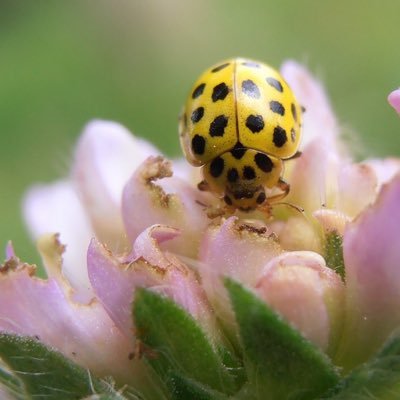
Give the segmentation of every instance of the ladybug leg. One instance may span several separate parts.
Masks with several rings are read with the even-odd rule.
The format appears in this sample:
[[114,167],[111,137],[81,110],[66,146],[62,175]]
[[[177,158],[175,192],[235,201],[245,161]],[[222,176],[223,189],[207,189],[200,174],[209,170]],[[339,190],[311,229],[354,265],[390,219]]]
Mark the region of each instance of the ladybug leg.
[[204,180],[202,180],[202,181],[198,183],[197,188],[198,186],[198,190],[203,191],[210,191],[209,186],[209,184]]
[[301,151],[297,151],[295,154],[290,157],[286,159],[285,158],[285,162],[287,160],[291,160],[299,158],[302,154],[302,152]]
[[[232,215],[236,210],[235,208],[225,203],[225,201],[221,201],[213,204],[205,204],[199,201],[196,202],[203,207],[209,219],[214,219],[220,217],[228,217]],[[202,180],[197,186],[199,191],[206,191],[210,192],[210,187],[206,180]]]
[[272,196],[267,199],[269,203],[270,202],[275,202],[280,200],[286,197],[288,194],[290,190],[290,185],[282,179],[280,178],[277,184],[277,187],[282,190],[282,193],[277,194]]

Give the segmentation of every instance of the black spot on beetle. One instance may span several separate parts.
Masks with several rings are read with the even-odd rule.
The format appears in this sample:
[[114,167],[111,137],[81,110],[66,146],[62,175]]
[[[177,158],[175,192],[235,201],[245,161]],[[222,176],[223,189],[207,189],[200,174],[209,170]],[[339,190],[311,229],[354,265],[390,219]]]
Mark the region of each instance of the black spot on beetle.
[[291,132],[291,138],[292,142],[295,142],[296,138],[296,133],[294,129],[292,127]]
[[295,105],[292,102],[291,107],[291,111],[295,122],[297,122],[297,113]]
[[199,122],[202,118],[204,114],[204,107],[199,107],[193,111],[191,117],[192,122],[195,123]]
[[260,68],[260,64],[257,63],[252,61],[244,61],[242,64],[242,65],[253,68]]
[[287,141],[287,134],[285,130],[279,126],[275,127],[273,135],[273,141],[276,147],[282,147]]
[[285,109],[283,105],[280,102],[272,100],[269,105],[270,105],[270,108],[273,112],[282,116],[285,114]]
[[236,159],[240,160],[244,155],[245,154],[247,149],[239,142],[237,142],[233,149],[231,151],[232,156]]
[[254,158],[255,161],[257,166],[264,172],[267,173],[271,172],[273,168],[273,163],[272,161],[266,154],[262,153],[257,153]]
[[206,141],[205,141],[204,137],[200,136],[201,135],[196,134],[192,139],[191,143],[192,149],[195,154],[200,155],[204,154]]
[[195,88],[192,94],[192,98],[195,99],[199,97],[203,92],[205,87],[205,83],[201,83]]
[[229,65],[229,63],[225,63],[223,64],[222,64],[212,69],[211,72],[214,73],[219,71],[225,68]]
[[256,176],[254,168],[250,166],[245,166],[243,169],[243,178],[247,180],[251,180],[255,178]]
[[227,85],[223,82],[217,85],[213,88],[212,97],[213,102],[215,102],[219,100],[224,100],[229,93],[229,89]]
[[252,80],[249,79],[242,82],[242,92],[248,96],[249,97],[257,99],[260,98],[260,91],[258,87]]
[[249,128],[252,133],[257,133],[261,131],[264,127],[264,121],[262,116],[260,115],[249,115],[246,120],[246,127]]
[[214,178],[218,178],[222,173],[224,169],[224,161],[221,157],[217,157],[211,162],[210,167],[210,173]]
[[236,168],[232,168],[228,170],[227,177],[228,181],[232,183],[236,182],[238,180],[239,176],[238,172]]
[[268,77],[267,76],[266,81],[270,86],[274,87],[277,91],[282,92],[283,92],[283,87],[281,83],[279,81],[272,77]]
[[219,136],[220,137],[224,135],[225,129],[228,123],[228,119],[227,117],[223,115],[218,115],[211,123],[210,122],[209,133],[211,137]]

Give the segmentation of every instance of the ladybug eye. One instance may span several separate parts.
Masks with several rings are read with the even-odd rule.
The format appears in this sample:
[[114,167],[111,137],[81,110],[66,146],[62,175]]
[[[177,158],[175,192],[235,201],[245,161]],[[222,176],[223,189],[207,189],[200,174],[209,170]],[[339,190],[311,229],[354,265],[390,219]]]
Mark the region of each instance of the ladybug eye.
[[231,198],[227,195],[225,195],[224,198],[224,200],[227,205],[231,205],[233,204]]
[[266,198],[265,192],[261,192],[261,194],[260,192],[256,199],[257,204],[261,204],[265,202]]

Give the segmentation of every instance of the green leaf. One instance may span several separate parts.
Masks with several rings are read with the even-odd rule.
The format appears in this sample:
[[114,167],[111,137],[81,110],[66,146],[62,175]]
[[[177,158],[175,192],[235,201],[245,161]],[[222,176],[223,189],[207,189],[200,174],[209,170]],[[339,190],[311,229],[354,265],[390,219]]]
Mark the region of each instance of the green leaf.
[[343,254],[343,239],[341,235],[334,231],[332,231],[326,234],[325,249],[325,253],[324,257],[326,261],[327,266],[328,266],[341,276],[342,280],[346,279],[345,278],[345,268]]
[[337,400],[369,400],[373,399],[386,400],[396,400],[400,399],[400,333],[398,332],[389,339],[379,353],[372,360],[357,368],[338,384],[336,388],[322,399]]
[[168,378],[172,375],[178,375],[205,385],[215,390],[225,393],[233,393],[236,388],[234,380],[223,363],[217,351],[215,351],[207,336],[197,323],[190,315],[171,300],[165,297],[145,289],[140,289],[136,291],[133,310],[135,323],[138,337],[144,345],[144,356],[147,357],[149,363],[161,377],[164,382],[168,382]]
[[7,393],[14,398],[19,400],[25,398],[26,394],[23,383],[15,374],[9,367],[8,365],[1,360],[0,363],[0,389]]
[[188,399],[193,400],[228,400],[228,397],[222,394],[196,382],[175,373],[170,379],[170,386],[173,387],[173,399],[176,400]]
[[253,294],[234,281],[227,279],[226,284],[236,316],[245,356],[248,362],[247,368],[249,380],[248,387],[254,394],[248,393],[247,398],[278,400],[299,400],[312,399],[324,393],[338,382],[338,375],[327,357],[285,322],[264,303]]
[[16,399],[46,399],[68,400],[89,397],[105,399],[139,399],[132,395],[123,395],[115,390],[112,385],[95,377],[87,370],[74,363],[59,353],[48,348],[38,341],[31,338],[2,333],[0,333],[0,355],[2,362],[0,366],[0,382],[7,393]]

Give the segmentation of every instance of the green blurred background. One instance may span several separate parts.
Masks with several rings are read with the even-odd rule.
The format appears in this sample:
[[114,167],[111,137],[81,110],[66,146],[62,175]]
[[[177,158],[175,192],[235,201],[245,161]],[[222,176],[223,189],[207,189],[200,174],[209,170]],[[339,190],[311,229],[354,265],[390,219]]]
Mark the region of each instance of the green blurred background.
[[93,118],[113,119],[122,123],[135,133],[152,141],[168,155],[178,155],[177,115],[192,82],[202,70],[222,59],[233,56],[245,56],[265,61],[277,67],[287,58],[293,58],[306,64],[326,85],[339,119],[345,130],[359,136],[362,143],[362,153],[366,156],[400,155],[400,120],[386,102],[388,92],[400,85],[400,1],[354,1],[224,0],[72,1],[26,1],[0,1],[0,164],[1,190],[0,195],[0,247],[12,238],[20,258],[37,261],[34,249],[26,232],[21,216],[21,199],[26,188],[34,182],[49,182],[67,174],[75,141],[85,123]]

